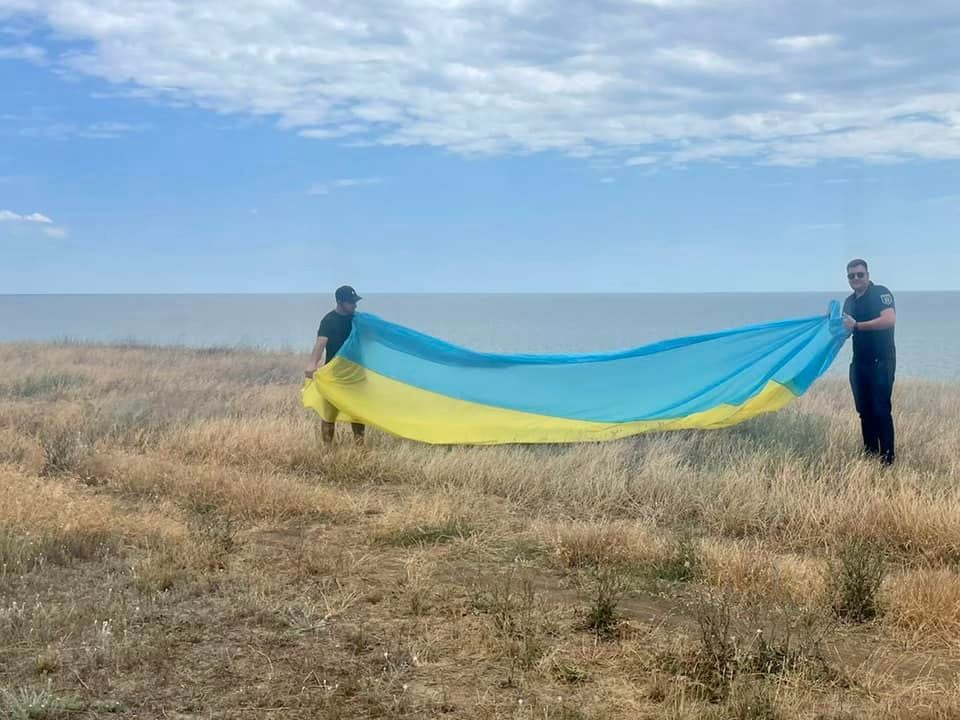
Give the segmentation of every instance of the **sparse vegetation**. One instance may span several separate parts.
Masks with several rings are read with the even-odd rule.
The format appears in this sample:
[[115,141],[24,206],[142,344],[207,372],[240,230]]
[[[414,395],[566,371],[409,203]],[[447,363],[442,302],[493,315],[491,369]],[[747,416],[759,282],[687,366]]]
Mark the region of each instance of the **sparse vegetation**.
[[48,683],[47,687],[30,688],[26,687],[13,690],[6,690],[0,691],[0,709],[4,714],[3,716],[12,720],[53,720],[66,717],[71,714],[84,709],[84,705],[78,701],[61,697],[52,692]]
[[0,398],[27,399],[46,399],[60,397],[72,389],[85,384],[87,380],[86,376],[65,372],[48,372],[41,374],[28,374],[13,378],[5,379],[4,383],[0,383]]
[[449,543],[459,539],[464,539],[472,535],[472,530],[468,524],[457,517],[441,524],[417,525],[409,526],[381,536],[382,542],[403,547],[423,545],[432,545]]
[[698,579],[702,571],[702,560],[696,543],[688,532],[682,532],[676,536],[672,545],[668,547],[668,552],[654,562],[650,569],[652,575],[657,579],[673,582],[690,582]]
[[371,432],[367,448],[323,448],[298,396],[303,358],[290,354],[102,345],[0,345],[0,716],[13,718],[162,717],[567,719],[623,718],[784,720],[960,717],[955,684],[960,661],[960,387],[900,381],[896,401],[901,460],[891,471],[858,457],[856,419],[845,383],[827,379],[792,408],[722,432],[651,435],[614,443],[568,447],[431,448]]
[[834,611],[840,619],[860,623],[875,619],[880,612],[878,598],[886,570],[884,554],[872,542],[861,540],[852,540],[842,547],[838,558],[830,562],[829,567],[828,590],[832,597]]
[[621,601],[627,586],[625,579],[615,568],[600,566],[593,568],[589,572],[585,590],[590,600],[590,605],[586,614],[586,627],[597,634],[598,638],[609,639],[616,637],[619,621],[618,607]]

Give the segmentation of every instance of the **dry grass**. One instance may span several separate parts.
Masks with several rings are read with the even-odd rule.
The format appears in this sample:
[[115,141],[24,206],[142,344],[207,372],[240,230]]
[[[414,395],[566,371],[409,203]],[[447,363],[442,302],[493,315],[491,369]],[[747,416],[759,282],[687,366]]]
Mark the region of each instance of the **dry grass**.
[[906,571],[888,579],[884,592],[883,601],[887,609],[887,619],[892,626],[904,632],[910,641],[921,643],[937,643],[956,646],[960,645],[960,576],[954,568],[925,568],[920,570]]
[[148,510],[131,510],[117,505],[109,499],[96,496],[79,488],[25,475],[0,468],[0,497],[4,498],[0,511],[0,574],[22,572],[47,562],[64,562],[73,558],[90,559],[102,554],[119,551],[124,543],[145,547],[178,539],[184,533],[181,524],[169,515]]
[[[830,379],[790,409],[723,432],[648,436],[604,445],[506,448],[431,448],[372,433],[367,449],[321,447],[315,420],[298,407],[301,356],[243,351],[19,344],[0,347],[0,715],[14,717],[178,717],[349,718],[440,717],[581,720],[600,718],[956,718],[960,661],[960,387],[901,381],[896,400],[901,462],[890,471],[858,458],[855,416],[846,386]],[[860,626],[836,617],[837,587],[862,594],[878,617]],[[883,565],[879,586],[856,578],[860,548],[870,548]]]
[[667,539],[649,524],[634,521],[618,520],[572,520],[560,521],[554,520],[547,522],[541,521],[536,528],[537,534],[553,551],[560,566],[577,569],[595,567],[617,567],[626,569],[650,566],[667,557],[669,551]]
[[822,561],[815,558],[794,555],[778,554],[754,540],[740,541],[714,540],[705,543],[703,551],[705,558],[705,579],[708,584],[733,590],[743,594],[783,603],[790,603],[800,606],[815,606],[825,603],[824,569]]

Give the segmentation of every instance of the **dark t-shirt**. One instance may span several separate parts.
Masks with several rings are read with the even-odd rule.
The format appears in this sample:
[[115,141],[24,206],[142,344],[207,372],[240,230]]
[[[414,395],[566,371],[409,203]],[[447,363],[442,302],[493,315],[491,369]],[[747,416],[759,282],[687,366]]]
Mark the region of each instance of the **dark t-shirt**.
[[332,310],[322,320],[318,330],[318,337],[328,337],[326,348],[326,362],[331,362],[348,338],[352,329],[352,315],[342,315]]
[[[872,363],[878,361],[895,361],[894,327],[885,330],[869,331],[856,331],[853,335],[853,355],[855,363]],[[871,282],[866,292],[859,298],[853,293],[846,299],[843,311],[859,322],[865,322],[879,318],[885,309],[896,309],[893,295],[888,288]]]

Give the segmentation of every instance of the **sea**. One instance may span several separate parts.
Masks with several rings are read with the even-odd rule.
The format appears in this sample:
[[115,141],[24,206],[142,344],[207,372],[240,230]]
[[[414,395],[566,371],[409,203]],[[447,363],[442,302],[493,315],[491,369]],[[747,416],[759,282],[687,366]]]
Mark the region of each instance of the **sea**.
[[[664,339],[776,320],[826,314],[830,299],[843,300],[845,293],[628,294],[367,294],[359,309],[460,345],[491,352],[570,353],[625,349]],[[275,349],[302,352],[310,351],[320,319],[334,304],[331,296],[315,294],[25,294],[0,296],[0,342],[55,341]],[[898,376],[944,380],[960,380],[960,292],[904,292],[896,294]],[[849,361],[849,342],[830,372],[841,374]]]

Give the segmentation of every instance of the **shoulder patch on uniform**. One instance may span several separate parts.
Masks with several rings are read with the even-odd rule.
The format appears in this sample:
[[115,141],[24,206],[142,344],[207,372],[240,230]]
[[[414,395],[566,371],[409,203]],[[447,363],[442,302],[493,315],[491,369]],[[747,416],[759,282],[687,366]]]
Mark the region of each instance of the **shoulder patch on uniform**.
[[893,298],[892,294],[888,293],[884,293],[880,295],[881,302],[885,305],[893,305]]

